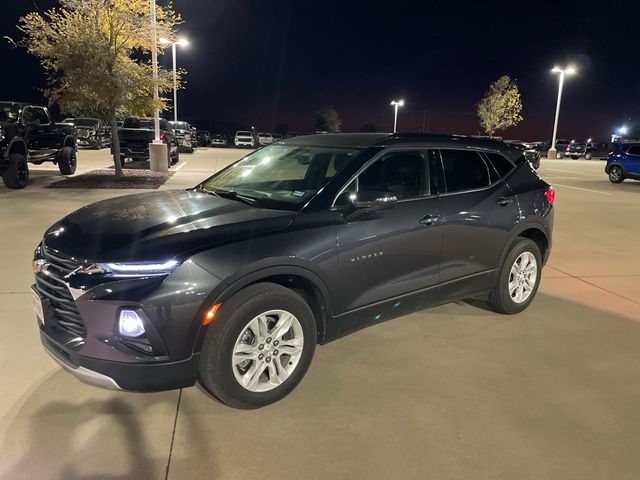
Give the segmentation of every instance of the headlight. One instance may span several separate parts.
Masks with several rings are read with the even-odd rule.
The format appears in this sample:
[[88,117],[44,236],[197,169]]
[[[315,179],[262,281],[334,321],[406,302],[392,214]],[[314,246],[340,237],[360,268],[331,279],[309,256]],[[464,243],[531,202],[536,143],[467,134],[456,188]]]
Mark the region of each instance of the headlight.
[[140,276],[163,275],[171,273],[180,263],[176,260],[172,260],[164,262],[142,262],[120,263],[101,263],[97,266],[102,269],[105,273],[109,273],[115,276],[127,277],[128,276]]
[[5,137],[2,127],[0,127],[0,142],[2,142],[5,138]]

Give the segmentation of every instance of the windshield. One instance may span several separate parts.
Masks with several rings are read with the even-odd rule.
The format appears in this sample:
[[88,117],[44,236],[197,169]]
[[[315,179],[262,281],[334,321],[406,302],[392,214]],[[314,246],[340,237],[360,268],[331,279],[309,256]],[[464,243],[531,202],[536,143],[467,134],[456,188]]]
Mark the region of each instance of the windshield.
[[339,172],[361,153],[363,149],[351,148],[299,146],[289,145],[271,145],[249,155],[202,183],[199,188],[215,193],[226,194],[233,192],[256,200],[256,203],[269,208],[292,210],[298,210]]
[[124,121],[123,128],[141,129],[154,129],[154,123],[153,119],[126,118]]
[[0,121],[5,122],[16,122],[18,117],[20,106],[9,102],[0,102]]
[[70,123],[72,123],[76,126],[85,127],[94,127],[98,125],[98,120],[96,119],[82,118],[76,118],[74,119],[70,119]]
[[173,126],[174,129],[184,130],[188,130],[189,128],[187,122],[181,122],[183,121],[174,122],[176,121],[172,122],[168,122]]
[[235,134],[238,136],[252,136],[252,134],[250,132],[246,131],[239,131]]

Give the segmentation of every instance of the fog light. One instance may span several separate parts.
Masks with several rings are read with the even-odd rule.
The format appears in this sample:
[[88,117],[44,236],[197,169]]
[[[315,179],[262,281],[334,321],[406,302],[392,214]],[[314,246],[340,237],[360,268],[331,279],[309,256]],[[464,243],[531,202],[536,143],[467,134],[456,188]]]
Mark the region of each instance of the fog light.
[[129,337],[138,337],[145,333],[143,322],[139,315],[134,310],[121,310],[119,318],[119,324],[118,328],[121,335]]

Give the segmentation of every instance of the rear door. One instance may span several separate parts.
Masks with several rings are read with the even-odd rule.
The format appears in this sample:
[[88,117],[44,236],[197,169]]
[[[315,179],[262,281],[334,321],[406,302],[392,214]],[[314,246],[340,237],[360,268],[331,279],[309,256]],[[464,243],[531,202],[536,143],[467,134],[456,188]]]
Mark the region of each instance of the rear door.
[[351,221],[347,220],[336,228],[339,256],[340,288],[337,297],[336,313],[342,313],[405,294],[437,285],[439,281],[440,252],[442,244],[442,227],[440,223],[439,197],[432,190],[428,164],[437,156],[435,151],[413,149],[387,151],[358,176],[349,188],[349,192],[368,191],[386,191],[396,196],[399,202],[390,210],[374,213]]
[[[519,211],[517,199],[502,177],[506,174],[504,164],[499,173],[490,161],[490,156],[499,154],[484,154],[473,150],[453,149],[440,149],[446,192],[441,198],[441,205],[443,228],[443,244],[440,276],[443,283],[466,279],[470,281],[465,285],[459,286],[460,290],[454,295],[462,295],[467,288],[471,291],[484,282],[499,265],[502,253],[510,237],[510,232],[519,219]],[[501,161],[507,165],[506,170],[513,170],[513,164],[500,155],[496,162]]]

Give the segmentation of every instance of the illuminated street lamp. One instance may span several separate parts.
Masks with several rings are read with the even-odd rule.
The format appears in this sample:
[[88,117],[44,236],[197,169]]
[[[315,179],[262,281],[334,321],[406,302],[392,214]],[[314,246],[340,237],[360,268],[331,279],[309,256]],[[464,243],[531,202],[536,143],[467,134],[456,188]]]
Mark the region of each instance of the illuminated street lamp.
[[622,135],[626,135],[628,132],[628,127],[626,126],[622,126],[617,130],[618,134]]
[[398,108],[404,106],[404,100],[400,100],[396,101],[396,100],[391,101],[391,105],[394,106],[394,124],[393,133],[396,133],[397,129],[397,124]]
[[564,69],[556,66],[550,71],[553,73],[559,73],[559,84],[557,102],[551,148],[548,152],[547,158],[555,158],[557,152],[555,147],[556,143],[556,139],[558,123],[562,92],[564,81],[565,75],[572,75],[576,73],[576,69],[574,67],[570,66]]
[[178,46],[185,47],[189,45],[189,41],[184,38],[181,38],[174,42],[171,41],[165,38],[161,38],[160,41],[163,45],[172,45],[173,71],[173,94],[174,100],[173,104],[174,116],[174,121],[178,121],[177,108],[177,77],[176,54],[176,47]]

